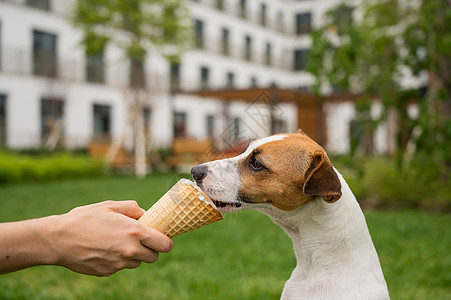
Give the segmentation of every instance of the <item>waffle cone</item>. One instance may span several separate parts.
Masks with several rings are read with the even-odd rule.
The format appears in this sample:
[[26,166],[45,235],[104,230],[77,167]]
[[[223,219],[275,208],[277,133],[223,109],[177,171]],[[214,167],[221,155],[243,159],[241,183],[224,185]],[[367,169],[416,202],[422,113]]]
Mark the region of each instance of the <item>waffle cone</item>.
[[223,219],[222,216],[213,203],[203,191],[192,182],[186,179],[181,179],[147,211],[141,217],[139,221],[147,226],[158,230],[168,236],[173,237]]

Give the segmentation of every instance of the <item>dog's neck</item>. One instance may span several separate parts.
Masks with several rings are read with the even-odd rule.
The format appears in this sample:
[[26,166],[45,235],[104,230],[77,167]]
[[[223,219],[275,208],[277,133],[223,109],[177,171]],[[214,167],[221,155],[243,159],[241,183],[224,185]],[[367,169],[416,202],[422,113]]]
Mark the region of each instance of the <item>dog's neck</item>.
[[[376,278],[381,289],[386,291],[386,286],[379,260],[368,230],[364,216],[353,194],[342,176],[337,171],[342,187],[342,197],[336,202],[332,204],[326,202],[321,199],[317,199],[308,203],[294,211],[288,213],[280,211],[276,213],[273,209],[269,211],[262,210],[260,211],[270,216],[272,220],[284,230],[292,240],[297,261],[297,265],[288,283],[298,288],[300,286],[299,282],[321,282],[326,285],[335,286],[339,280],[351,281],[359,277],[363,280],[362,287],[366,284],[374,286],[374,282]],[[352,278],[343,278],[347,276]]]
[[292,240],[298,264],[304,269],[318,269],[326,265],[330,267],[337,264],[346,264],[352,261],[362,261],[355,256],[369,255],[367,253],[374,254],[378,258],[371,240],[364,216],[354,196],[348,187],[346,182],[342,181],[342,198],[335,203],[331,204],[326,202],[319,198],[309,203],[302,207],[285,222],[278,220],[273,220],[280,225]]

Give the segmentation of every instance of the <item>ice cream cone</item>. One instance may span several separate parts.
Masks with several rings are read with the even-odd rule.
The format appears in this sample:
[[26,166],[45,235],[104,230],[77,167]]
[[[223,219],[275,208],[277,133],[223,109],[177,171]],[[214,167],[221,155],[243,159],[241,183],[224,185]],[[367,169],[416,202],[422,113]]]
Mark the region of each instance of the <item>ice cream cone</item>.
[[223,219],[222,216],[214,204],[204,192],[192,181],[185,179],[181,179],[147,211],[141,217],[139,221],[150,227],[158,230],[168,236],[173,237],[198,228]]

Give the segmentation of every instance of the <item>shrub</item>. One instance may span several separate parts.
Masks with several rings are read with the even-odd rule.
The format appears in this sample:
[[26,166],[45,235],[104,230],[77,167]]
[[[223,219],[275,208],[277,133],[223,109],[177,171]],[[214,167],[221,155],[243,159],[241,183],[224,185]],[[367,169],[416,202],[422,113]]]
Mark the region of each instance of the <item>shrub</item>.
[[0,152],[0,183],[11,183],[27,181],[45,181],[57,179],[64,179],[97,176],[102,175],[105,171],[103,163],[87,156],[80,155],[76,155],[69,153],[60,153],[42,156],[33,156],[7,152]]
[[344,176],[359,201],[363,206],[367,206],[381,208],[402,208],[409,207],[422,208],[432,210],[451,210],[451,178],[446,175],[445,171],[431,175],[423,166],[416,163],[407,164],[401,167],[396,160],[384,157],[367,157],[365,158],[357,159],[352,163],[342,158],[338,158],[335,163],[337,167]]

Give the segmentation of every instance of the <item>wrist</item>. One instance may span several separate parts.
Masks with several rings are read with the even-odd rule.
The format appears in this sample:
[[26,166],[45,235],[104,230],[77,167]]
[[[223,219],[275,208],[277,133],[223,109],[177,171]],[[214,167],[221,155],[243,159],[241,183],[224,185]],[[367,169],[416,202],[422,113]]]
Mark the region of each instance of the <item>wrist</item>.
[[61,216],[54,215],[56,216],[50,216],[34,220],[37,222],[32,227],[33,233],[36,238],[36,257],[38,260],[37,264],[44,265],[58,265],[60,260],[61,252],[59,249],[59,238],[61,230]]
[[54,250],[57,249],[52,241],[53,237],[53,233],[57,231],[59,218],[52,216],[43,218],[16,222],[4,223],[0,224],[0,274],[11,272],[38,265],[49,264],[55,264],[58,259],[58,252]]

